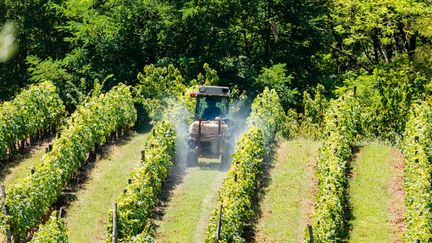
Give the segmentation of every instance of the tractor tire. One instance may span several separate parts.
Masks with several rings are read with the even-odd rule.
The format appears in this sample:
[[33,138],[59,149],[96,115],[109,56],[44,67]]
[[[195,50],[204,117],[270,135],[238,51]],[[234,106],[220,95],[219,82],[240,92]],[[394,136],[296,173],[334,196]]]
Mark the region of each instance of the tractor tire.
[[194,150],[190,150],[187,152],[186,161],[186,166],[189,167],[194,167],[198,166],[198,158],[195,151]]

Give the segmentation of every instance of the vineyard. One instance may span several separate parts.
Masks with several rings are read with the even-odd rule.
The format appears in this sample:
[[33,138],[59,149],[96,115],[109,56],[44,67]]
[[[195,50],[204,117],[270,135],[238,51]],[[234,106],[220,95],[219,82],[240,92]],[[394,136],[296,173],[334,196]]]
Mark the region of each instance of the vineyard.
[[175,242],[223,243],[247,242],[432,242],[432,6],[430,0],[332,0],[320,1],[292,0],[274,1],[256,0],[242,1],[208,0],[161,1],[115,0],[16,0],[0,2],[0,243]]
[[[291,241],[341,242],[350,239],[355,242],[379,239],[384,241],[415,240],[429,240],[430,235],[427,198],[429,185],[428,180],[428,103],[414,105],[401,146],[402,155],[406,158],[405,173],[401,169],[404,165],[397,155],[381,156],[371,160],[368,156],[376,156],[380,151],[368,152],[378,146],[384,151],[398,151],[389,145],[372,143],[360,138],[363,131],[361,101],[352,90],[327,103],[324,112],[317,100],[323,99],[318,88],[315,97],[308,95],[306,109],[313,110],[317,104],[321,119],[315,123],[294,118],[291,111],[285,114],[276,90],[266,88],[251,102],[249,115],[243,123],[245,127],[236,143],[230,165],[221,167],[211,161],[201,161],[197,169],[182,167],[188,164],[183,155],[184,125],[190,118],[186,115],[193,105],[184,93],[175,91],[169,99],[163,101],[168,108],[152,105],[146,108],[156,115],[149,131],[141,135],[131,135],[130,131],[137,122],[136,95],[131,92],[132,87],[118,85],[105,94],[95,94],[68,117],[54,89],[48,81],[24,91],[13,101],[4,104],[4,116],[23,116],[18,113],[9,114],[8,106],[19,104],[24,97],[33,96],[30,91],[44,88],[47,102],[40,102],[41,107],[52,112],[40,112],[51,119],[42,126],[33,128],[19,137],[9,139],[4,154],[13,160],[11,145],[17,150],[23,141],[34,139],[46,130],[55,137],[43,155],[17,165],[19,171],[31,170],[28,176],[12,173],[7,176],[2,224],[4,237],[16,241],[53,242],[83,241],[134,242],[164,241],[247,242],[278,242],[282,238]],[[77,188],[77,202],[65,203],[65,196],[82,181],[87,185],[81,189]],[[176,72],[163,73],[167,80],[178,80]],[[385,225],[385,232],[369,230],[379,225]],[[153,103],[162,98],[156,96],[144,101]],[[53,101],[58,102],[57,106],[44,108]],[[88,236],[76,234],[76,230],[87,232]],[[312,130],[301,138],[301,134],[312,126]],[[80,212],[88,212],[89,218],[80,216]],[[106,186],[109,181],[118,181],[116,185]],[[105,152],[113,146],[117,147],[115,152]],[[84,173],[89,173],[89,179],[81,178]],[[111,176],[119,176],[123,181],[114,180]],[[135,154],[129,160],[125,153]],[[206,173],[215,179],[205,178]],[[404,180],[404,186],[396,188]],[[378,204],[369,204],[374,199]],[[118,173],[119,168],[127,170]]]

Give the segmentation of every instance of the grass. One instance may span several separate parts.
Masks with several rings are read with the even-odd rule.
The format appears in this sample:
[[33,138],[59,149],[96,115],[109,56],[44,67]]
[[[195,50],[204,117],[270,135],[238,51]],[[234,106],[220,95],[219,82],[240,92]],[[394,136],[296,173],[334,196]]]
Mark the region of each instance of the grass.
[[270,172],[271,180],[271,184],[267,187],[265,196],[261,204],[261,217],[257,222],[255,242],[301,242],[304,234],[313,200],[313,167],[319,146],[318,142],[300,138],[292,141],[287,141],[282,143],[277,151],[277,156],[274,165]]
[[393,177],[392,163],[399,160],[392,158],[391,148],[387,146],[376,144],[370,144],[360,149],[357,157],[353,162],[353,167],[352,172],[353,176],[350,182],[350,200],[353,210],[352,230],[350,238],[350,242],[392,242],[392,240],[389,210],[392,199],[392,191],[391,189]]
[[84,188],[78,191],[76,195],[77,200],[73,201],[67,210],[65,220],[68,226],[68,236],[70,242],[103,242],[106,235],[106,228],[109,213],[115,200],[126,187],[128,178],[131,172],[138,164],[141,156],[140,151],[144,148],[145,134],[133,134],[125,141],[119,145],[113,145],[108,147],[108,151],[104,157],[97,160],[95,166],[90,172],[88,181],[83,186]]
[[174,189],[169,204],[166,208],[162,221],[156,223],[159,225],[156,238],[156,242],[204,242],[207,224],[217,199],[218,188],[221,186],[225,173],[217,168],[217,164],[214,166],[207,165],[205,166],[196,167],[187,169],[183,182]]
[[6,164],[1,173],[1,182],[6,186],[14,184],[18,180],[25,177],[30,174],[31,168],[35,166],[36,163],[40,161],[45,153],[45,150],[50,142],[50,140],[39,145],[32,147],[29,153],[26,153],[18,158],[16,158],[13,162]]

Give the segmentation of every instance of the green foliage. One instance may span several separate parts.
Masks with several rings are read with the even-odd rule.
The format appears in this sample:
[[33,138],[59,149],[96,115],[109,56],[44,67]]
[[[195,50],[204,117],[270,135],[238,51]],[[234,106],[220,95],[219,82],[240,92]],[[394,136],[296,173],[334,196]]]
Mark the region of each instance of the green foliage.
[[203,68],[205,72],[205,77],[203,74],[199,73],[196,79],[194,79],[191,81],[191,85],[210,85],[208,86],[214,85],[218,85],[219,79],[218,75],[216,70],[212,69],[207,63],[204,63]]
[[[116,201],[118,204],[117,208],[118,212],[117,235],[119,242],[132,242],[134,239],[139,242],[144,239],[150,239],[153,232],[150,217],[158,201],[158,197],[162,184],[169,175],[173,160],[175,157],[176,136],[174,124],[164,121],[156,123],[146,140],[145,159],[140,167],[136,168],[132,173],[131,178],[131,184],[128,185],[125,190]],[[108,241],[111,241],[112,227],[112,212],[111,212],[107,229],[108,233]]]
[[56,92],[56,87],[50,82],[44,82],[37,85],[32,85],[17,95],[13,101],[7,102],[0,105],[0,159],[5,159],[7,156],[8,150],[11,146],[15,146],[17,142],[25,140],[38,133],[48,130],[50,126],[56,127],[61,123],[62,119],[65,115],[65,108],[60,98]]
[[160,120],[165,113],[164,111],[168,105],[170,99],[181,95],[186,88],[182,83],[182,77],[180,71],[172,65],[165,67],[157,67],[153,65],[148,65],[144,67],[143,73],[139,73],[138,76],[139,84],[135,87],[137,87],[136,91],[148,113],[150,118],[154,121]]
[[56,14],[52,9],[52,3],[61,1],[59,0],[40,0],[36,1],[20,0],[14,1],[0,1],[0,23],[2,24],[8,21],[13,22],[16,32],[15,39],[15,44],[16,50],[14,56],[0,65],[0,100],[7,100],[14,96],[22,88],[29,84],[26,71],[28,67],[26,63],[26,59],[27,55],[35,55],[44,58],[51,57],[55,59],[62,58],[62,54],[70,50],[63,44],[63,38],[65,33],[57,31],[56,24],[62,21],[62,16]]
[[417,239],[423,242],[428,242],[432,240],[432,197],[431,193],[432,183],[432,155],[431,151],[432,137],[432,110],[429,103],[425,102],[421,104],[415,104],[412,106],[411,113],[405,132],[402,147],[403,153],[406,159],[404,175],[405,202],[406,208],[405,222],[406,228],[403,237],[404,241],[409,242]]
[[283,125],[285,118],[285,114],[283,110],[277,93],[274,89],[270,89],[266,87],[263,92],[257,96],[254,100],[252,104],[252,111],[248,119],[248,126],[252,127],[256,126],[262,130],[266,147],[270,151],[271,145],[274,141],[276,133],[280,131]]
[[32,240],[29,242],[40,243],[67,243],[68,241],[67,231],[66,226],[63,220],[64,219],[58,219],[57,216],[57,212],[53,211],[49,219],[44,225],[40,226],[39,230],[34,234]]
[[362,67],[371,72],[370,64],[387,63],[394,60],[400,55],[407,54],[411,56],[415,53],[416,49],[419,44],[418,37],[430,37],[430,25],[432,9],[428,1],[418,0],[414,1],[408,0],[355,0],[351,1],[337,0],[333,0],[329,2],[330,12],[327,19],[331,28],[332,34],[335,40],[332,45],[338,64],[342,67],[353,66]]
[[260,87],[269,87],[270,89],[274,89],[278,93],[279,97],[282,107],[286,108],[295,105],[295,99],[298,94],[297,90],[290,87],[293,79],[292,75],[286,76],[286,64],[276,64],[269,68],[264,68],[261,70],[261,74],[257,77],[256,82]]
[[357,135],[360,118],[360,108],[357,99],[349,96],[342,96],[341,98],[332,101],[329,109],[325,115],[325,135],[322,145],[319,150],[316,173],[317,181],[317,188],[315,208],[312,218],[313,231],[316,242],[340,242],[346,240],[348,233],[348,217],[346,211],[348,207],[348,174],[347,176],[348,162],[352,154],[351,147]]
[[313,99],[310,94],[305,91],[303,95],[303,102],[304,112],[301,123],[301,130],[303,134],[307,134],[312,137],[319,138],[322,134],[322,130],[324,127],[324,120],[325,112],[329,105],[328,99],[324,96],[325,89],[323,85],[319,84],[313,90],[315,95]]
[[107,93],[90,99],[87,103],[79,107],[71,116],[67,122],[66,129],[63,130],[60,137],[54,140],[53,145],[53,150],[45,155],[40,162],[36,164],[34,173],[7,188],[7,199],[6,203],[8,210],[8,217],[5,223],[9,225],[16,239],[21,239],[25,237],[26,232],[39,223],[44,215],[48,213],[52,204],[56,201],[62,189],[72,177],[77,173],[79,168],[83,166],[87,157],[87,153],[95,150],[95,147],[105,143],[109,135],[119,129],[131,127],[134,123],[136,119],[136,111],[134,108],[132,96],[129,87],[121,84],[111,90]]
[[414,70],[409,63],[403,63],[384,66],[380,68],[376,68],[372,74],[365,73],[359,76],[355,75],[350,77],[346,80],[346,86],[337,90],[337,92],[344,93],[357,87],[357,92],[362,108],[362,133],[369,137],[376,137],[393,142],[397,142],[401,139],[409,113],[410,107],[413,102],[428,95],[426,79],[422,74]]
[[[5,23],[7,19],[15,20],[20,31],[17,40],[19,46],[15,60],[11,61],[2,71],[6,74],[14,74],[0,77],[0,82],[5,91],[0,93],[0,97],[7,97],[28,82],[25,71],[30,66],[25,62],[28,55],[38,56],[43,60],[59,60],[65,63],[67,71],[74,76],[90,80],[101,79],[113,73],[114,77],[106,87],[111,87],[120,81],[132,84],[136,83],[135,77],[144,65],[154,63],[160,66],[177,65],[187,80],[191,80],[199,73],[211,73],[204,76],[209,82],[232,86],[237,85],[244,90],[253,91],[253,81],[263,67],[267,67],[275,63],[286,63],[287,72],[292,74],[298,80],[311,80],[320,73],[312,57],[323,48],[319,43],[324,32],[320,30],[321,16],[325,9],[321,3],[296,1],[292,0],[271,2],[259,0],[244,2],[235,2],[223,0],[199,1],[158,1],[146,0],[142,1],[114,0],[101,1],[97,0],[52,0],[30,1],[18,0],[0,2],[0,21]],[[215,73],[210,72],[206,62],[218,72],[219,79],[213,79]],[[13,83],[10,89],[2,84]]]
[[42,82],[47,80],[53,82],[57,88],[57,91],[59,94],[68,111],[72,111],[80,104],[84,101],[86,90],[85,83],[81,82],[79,88],[75,83],[75,78],[66,69],[66,65],[64,61],[56,61],[49,58],[43,61],[39,58],[34,56],[27,56],[27,62],[30,66],[27,70],[30,76],[29,80],[36,83]]
[[[252,127],[242,136],[236,146],[231,167],[226,176],[223,184],[219,192],[219,199],[216,207],[212,215],[208,226],[206,242],[246,242],[243,238],[244,226],[251,220],[254,215],[254,202],[256,201],[257,189],[257,183],[262,171],[261,162],[263,161],[265,153],[265,141],[260,128]],[[216,233],[218,222],[220,205],[223,207],[221,221],[222,226],[220,234],[220,241],[216,241]]]

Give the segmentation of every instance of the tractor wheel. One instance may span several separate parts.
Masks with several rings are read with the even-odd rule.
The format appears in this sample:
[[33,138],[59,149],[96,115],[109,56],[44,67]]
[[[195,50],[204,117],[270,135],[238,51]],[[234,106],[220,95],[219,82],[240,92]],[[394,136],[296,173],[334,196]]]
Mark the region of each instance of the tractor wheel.
[[187,154],[186,159],[186,163],[187,167],[194,167],[198,165],[198,158],[195,151],[190,149]]

